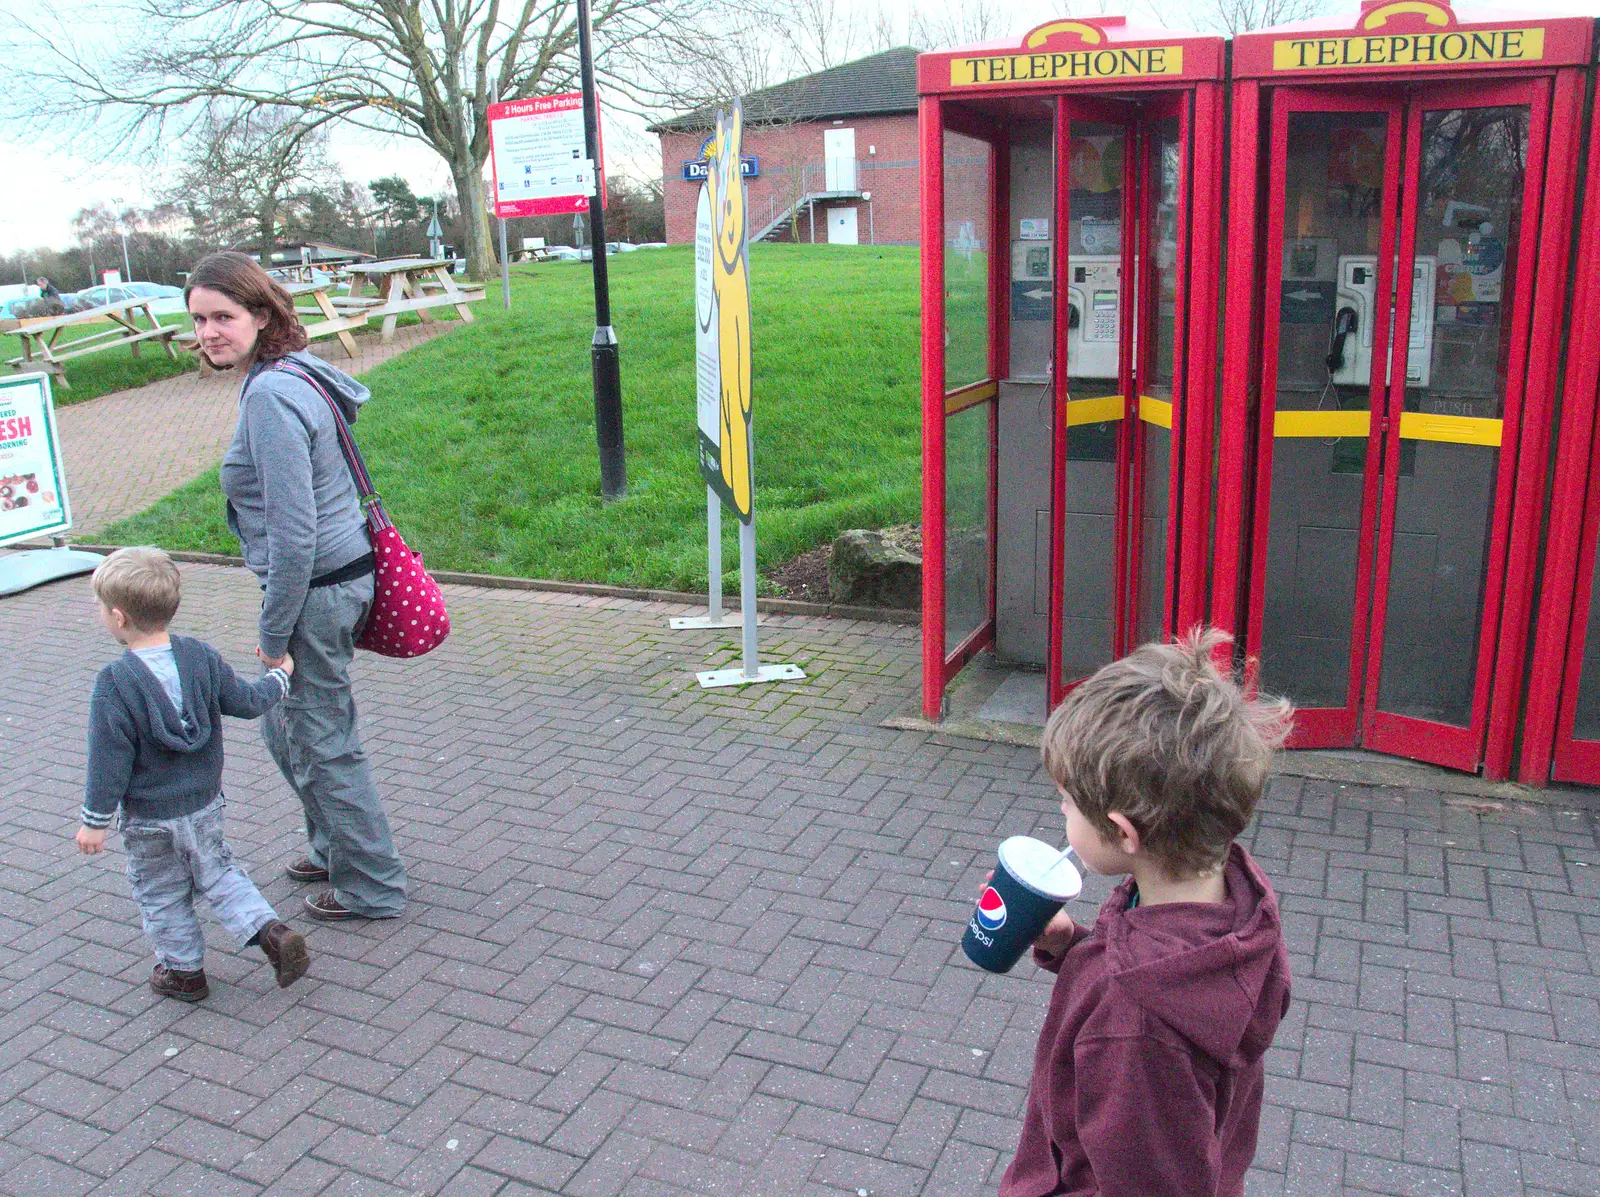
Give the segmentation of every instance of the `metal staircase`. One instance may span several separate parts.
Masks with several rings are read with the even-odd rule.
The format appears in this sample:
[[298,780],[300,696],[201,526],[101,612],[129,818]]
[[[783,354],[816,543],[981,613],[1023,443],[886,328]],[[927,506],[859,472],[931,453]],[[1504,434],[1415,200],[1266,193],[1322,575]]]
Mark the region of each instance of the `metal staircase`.
[[850,171],[857,186],[853,188],[831,190],[810,188],[815,177],[825,177],[823,164],[808,164],[802,168],[800,196],[780,209],[781,196],[769,196],[769,211],[759,231],[752,237],[751,241],[766,241],[774,239],[784,226],[799,214],[812,218],[812,239],[815,240],[814,219],[814,206],[820,202],[862,198],[863,192],[859,186],[861,179],[861,165],[857,160]]

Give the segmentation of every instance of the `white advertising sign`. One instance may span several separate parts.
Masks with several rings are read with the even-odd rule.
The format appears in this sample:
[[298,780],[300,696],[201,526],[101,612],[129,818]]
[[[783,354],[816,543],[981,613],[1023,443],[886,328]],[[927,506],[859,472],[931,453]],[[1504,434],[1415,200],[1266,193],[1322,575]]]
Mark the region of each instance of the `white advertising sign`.
[[46,374],[28,374],[0,378],[0,545],[31,539],[70,528],[70,512],[48,378]]
[[701,187],[697,209],[695,259],[697,401],[697,423],[702,435],[715,445],[719,437],[720,374],[719,343],[713,273],[714,235],[711,204],[707,189]]

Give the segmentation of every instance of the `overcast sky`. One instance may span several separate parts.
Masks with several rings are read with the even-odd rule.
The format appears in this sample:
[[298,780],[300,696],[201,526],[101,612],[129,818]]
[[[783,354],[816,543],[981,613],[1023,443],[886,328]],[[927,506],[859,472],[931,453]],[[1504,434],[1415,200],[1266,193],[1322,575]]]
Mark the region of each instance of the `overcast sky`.
[[[72,243],[71,216],[81,208],[117,200],[140,207],[151,202],[150,188],[157,185],[148,163],[93,161],[55,145],[37,131],[0,125],[0,160],[7,166],[5,187],[0,187],[0,253],[46,246],[62,248]],[[439,194],[447,188],[450,176],[442,161],[424,145],[404,139],[382,141],[353,129],[334,133],[332,155],[346,177],[361,184],[396,172],[404,176],[417,194]],[[660,172],[656,138],[643,132],[643,122],[623,114],[606,113],[606,144],[609,168],[642,175]],[[1020,34],[1063,8],[1100,10],[1100,0],[1076,3],[1018,0],[1007,7],[1014,14],[1014,33]],[[1547,0],[1538,7],[1543,11],[1600,11],[1600,0]],[[881,0],[881,7],[901,18],[918,6],[919,0]],[[58,8],[89,7],[93,0],[56,0]],[[1,9],[28,0],[0,0]],[[1341,0],[1328,0],[1327,9],[1338,11]],[[1353,16],[1359,0],[1347,0]],[[1168,16],[1168,24],[1182,24],[1181,18]],[[1115,11],[1120,5],[1106,3],[1104,7]]]
[[[0,188],[0,253],[46,246],[61,248],[73,243],[70,221],[74,212],[100,202],[146,206],[159,182],[149,164],[92,160],[38,135],[37,128],[25,130],[0,124],[0,160],[6,164],[6,185]],[[335,132],[331,153],[347,179],[363,184],[391,174],[403,174],[417,194],[439,194],[449,186],[449,172],[435,153],[420,143],[400,138],[380,140],[354,129]],[[658,139],[644,132],[642,119],[607,111],[604,115],[608,167],[639,175],[660,173]],[[1012,6],[1018,35],[1063,6],[1045,0],[1019,0]],[[917,0],[882,0],[882,7],[904,19]],[[57,9],[91,8],[94,0],[54,0]],[[0,0],[1,9],[28,0]]]

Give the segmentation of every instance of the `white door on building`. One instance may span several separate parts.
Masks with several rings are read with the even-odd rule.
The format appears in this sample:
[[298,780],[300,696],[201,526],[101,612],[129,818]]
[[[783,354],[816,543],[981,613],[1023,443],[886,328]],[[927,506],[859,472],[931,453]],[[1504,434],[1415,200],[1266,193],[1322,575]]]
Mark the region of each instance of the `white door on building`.
[[825,189],[830,192],[854,192],[857,188],[856,171],[855,130],[851,128],[824,129]]
[[835,207],[827,209],[828,243],[833,244],[858,245],[858,215],[856,207]]

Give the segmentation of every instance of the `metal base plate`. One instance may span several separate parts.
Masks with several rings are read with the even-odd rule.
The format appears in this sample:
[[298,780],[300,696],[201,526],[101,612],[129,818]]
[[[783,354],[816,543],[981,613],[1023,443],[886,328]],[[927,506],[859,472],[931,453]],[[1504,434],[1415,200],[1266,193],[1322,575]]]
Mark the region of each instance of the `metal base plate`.
[[102,554],[64,548],[28,551],[18,551],[0,554],[0,596],[14,594],[48,582],[91,572],[106,560]]
[[[713,621],[709,615],[685,617],[671,617],[668,622],[671,630],[735,629],[743,626],[743,619],[741,613],[737,611],[724,612],[720,619]],[[758,616],[757,622],[758,626],[764,621]]]
[[696,675],[700,686],[705,689],[737,686],[767,682],[801,680],[806,678],[804,671],[794,664],[759,665],[756,677],[747,677],[742,666],[721,670],[700,672]]

